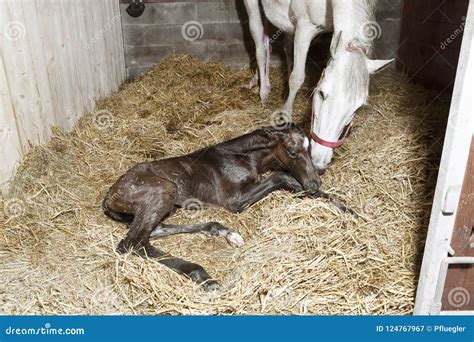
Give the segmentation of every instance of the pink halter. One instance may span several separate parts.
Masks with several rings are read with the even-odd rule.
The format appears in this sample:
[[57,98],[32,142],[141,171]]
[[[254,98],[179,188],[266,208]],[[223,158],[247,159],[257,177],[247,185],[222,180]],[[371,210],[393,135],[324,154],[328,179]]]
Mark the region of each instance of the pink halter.
[[331,148],[336,148],[342,146],[345,142],[347,138],[350,134],[351,129],[353,125],[353,121],[352,121],[347,125],[345,127],[342,136],[335,142],[331,142],[323,139],[319,137],[316,133],[315,134],[312,126],[311,131],[311,138],[317,143],[323,146]]

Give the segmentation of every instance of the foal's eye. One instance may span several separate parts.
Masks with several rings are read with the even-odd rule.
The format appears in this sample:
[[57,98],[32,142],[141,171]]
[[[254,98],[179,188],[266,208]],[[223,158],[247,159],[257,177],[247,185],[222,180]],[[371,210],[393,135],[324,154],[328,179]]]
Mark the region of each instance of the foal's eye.
[[327,99],[327,95],[324,91],[320,90],[319,89],[318,94],[321,99],[321,100],[325,100]]
[[288,149],[288,156],[291,158],[296,158],[298,155],[298,151],[294,149]]

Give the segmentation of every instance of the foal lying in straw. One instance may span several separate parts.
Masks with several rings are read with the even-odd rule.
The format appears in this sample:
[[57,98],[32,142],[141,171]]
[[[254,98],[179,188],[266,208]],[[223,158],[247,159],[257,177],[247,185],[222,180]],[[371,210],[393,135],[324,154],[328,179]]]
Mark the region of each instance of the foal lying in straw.
[[303,192],[306,196],[316,197],[321,196],[319,189],[321,182],[317,170],[312,163],[308,149],[309,142],[302,130],[296,127],[284,128],[286,129],[264,128],[222,143],[205,148],[183,156],[137,164],[120,177],[110,189],[103,202],[104,212],[114,220],[128,223],[129,231],[117,248],[118,253],[126,253],[131,250],[144,257],[159,258],[159,262],[203,285],[206,291],[217,289],[218,285],[200,265],[170,256],[151,245],[150,239],[176,234],[200,232],[212,235],[225,237],[229,243],[239,246],[245,243],[240,235],[217,222],[179,225],[169,225],[161,223],[179,208],[185,208],[190,201],[210,207],[223,207],[235,214],[242,211],[274,191],[282,189],[295,192]]

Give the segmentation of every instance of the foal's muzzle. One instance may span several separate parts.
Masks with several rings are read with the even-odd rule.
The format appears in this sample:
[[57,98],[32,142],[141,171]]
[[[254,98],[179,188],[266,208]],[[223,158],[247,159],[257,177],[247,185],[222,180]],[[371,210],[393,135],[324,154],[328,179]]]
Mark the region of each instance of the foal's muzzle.
[[316,195],[319,191],[320,185],[321,187],[321,183],[322,182],[314,180],[316,181],[312,181],[308,182],[308,184],[304,186],[306,191],[309,195]]

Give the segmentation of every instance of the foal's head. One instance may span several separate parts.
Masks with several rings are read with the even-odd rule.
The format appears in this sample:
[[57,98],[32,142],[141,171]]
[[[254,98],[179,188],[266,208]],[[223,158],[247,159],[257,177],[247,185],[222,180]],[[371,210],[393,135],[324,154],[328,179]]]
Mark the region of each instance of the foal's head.
[[280,129],[269,128],[265,130],[267,134],[275,144],[272,152],[274,156],[282,165],[284,170],[292,174],[309,194],[314,194],[318,192],[321,182],[318,171],[312,162],[308,147],[309,147],[309,139],[301,129],[292,125],[291,127]]
[[332,158],[334,148],[342,144],[356,111],[367,102],[369,87],[370,75],[376,72],[393,60],[372,60],[367,57],[364,45],[356,39],[350,42],[343,41],[340,34],[334,35],[331,50],[332,57],[322,75],[313,96],[313,113],[311,151],[313,161],[318,169],[326,169]]

